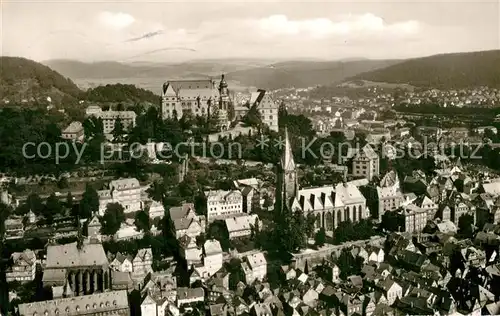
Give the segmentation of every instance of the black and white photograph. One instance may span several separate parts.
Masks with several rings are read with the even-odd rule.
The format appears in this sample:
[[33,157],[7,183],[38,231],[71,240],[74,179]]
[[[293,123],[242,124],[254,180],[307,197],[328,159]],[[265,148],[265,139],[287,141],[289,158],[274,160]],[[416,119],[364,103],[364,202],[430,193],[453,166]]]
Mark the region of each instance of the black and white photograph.
[[219,0],[0,0],[0,316],[467,316],[500,315],[500,0],[310,0]]

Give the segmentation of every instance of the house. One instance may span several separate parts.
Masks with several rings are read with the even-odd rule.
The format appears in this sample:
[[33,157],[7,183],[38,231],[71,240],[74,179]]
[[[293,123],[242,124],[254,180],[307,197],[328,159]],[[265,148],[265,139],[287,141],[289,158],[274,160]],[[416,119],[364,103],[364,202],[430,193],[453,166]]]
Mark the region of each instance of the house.
[[139,249],[139,250],[132,263],[133,267],[133,273],[139,275],[144,275],[152,271],[152,269],[153,257],[151,248],[142,248],[144,249]]
[[62,131],[61,136],[63,139],[68,140],[79,141],[83,140],[84,136],[84,129],[82,123],[77,121],[73,121]]
[[288,265],[284,265],[280,267],[280,270],[281,278],[285,281],[291,280],[296,278],[297,277],[297,273],[295,269],[294,269]]
[[102,226],[97,216],[93,216],[88,222],[87,227],[87,236],[92,237],[99,238],[101,234],[101,230]]
[[185,235],[179,239],[180,250],[180,254],[181,258],[185,259],[188,267],[192,266],[193,264],[197,264],[202,262],[202,250],[198,247],[196,243],[196,239]]
[[235,189],[240,190],[243,196],[243,212],[250,214],[254,210],[259,209],[261,206],[262,190],[262,182],[255,178],[245,179],[235,180],[233,183]]
[[116,271],[124,272],[129,273],[133,272],[133,258],[130,256],[125,256],[119,252],[115,255],[110,257],[110,268]]
[[122,205],[125,213],[132,213],[143,209],[142,193],[143,189],[139,182],[136,178],[127,178],[110,181],[109,185],[109,189],[101,190],[97,191],[99,198],[99,214],[100,216],[104,215],[106,208],[109,203],[118,203]]
[[21,252],[15,252],[11,254],[12,266],[7,269],[6,274],[6,278],[7,282],[17,281],[22,282],[26,282],[35,280],[37,258],[34,251],[28,249]]
[[364,249],[367,251],[368,255],[368,262],[372,261],[375,262],[380,263],[384,262],[384,259],[385,255],[384,250],[378,247],[373,246],[369,246]]
[[168,299],[157,295],[155,295],[149,292],[146,292],[142,299],[141,306],[141,316],[165,316],[166,310],[169,303]]
[[239,214],[243,213],[243,197],[242,193],[238,190],[231,190],[227,191],[221,190],[217,190],[213,191],[206,191],[204,192],[207,202],[207,220],[209,223],[215,220],[221,220],[232,217],[236,216]]
[[228,233],[230,239],[250,236],[252,231],[252,227],[259,222],[259,217],[255,214],[251,215],[247,215],[237,216],[225,219],[225,223]]
[[364,177],[370,180],[375,176],[379,176],[379,156],[368,143],[358,152],[357,152],[352,161],[352,173],[354,177]]
[[258,89],[257,92],[253,92],[250,97],[249,103],[250,109],[255,108],[257,109],[261,117],[263,123],[271,130],[277,132],[278,130],[278,114],[279,106],[275,103],[270,94],[270,93],[262,89]]
[[267,261],[262,251],[257,253],[253,254],[246,257],[244,262],[240,263],[245,277],[246,284],[252,284],[256,280],[263,281],[267,274]]
[[179,287],[181,288],[177,288],[177,296],[176,300],[177,302],[177,306],[179,307],[183,305],[190,304],[198,302],[204,302],[205,297],[205,293],[203,288],[199,287],[197,288],[193,288]]
[[390,277],[388,277],[378,285],[377,285],[381,290],[384,294],[387,299],[388,303],[388,305],[392,305],[396,300],[402,298],[403,296],[403,290],[401,286],[395,281]]
[[24,225],[21,218],[11,216],[4,222],[5,228],[5,239],[9,240],[12,239],[20,239],[24,237]]
[[223,254],[220,242],[214,239],[205,241],[203,248],[203,265],[204,267],[202,277],[205,278],[210,277],[222,268],[223,264]]
[[192,203],[184,203],[180,206],[170,208],[169,213],[170,218],[173,225],[173,232],[177,239],[181,238],[182,236],[186,235],[190,237],[195,238],[203,233],[205,229],[206,223],[204,216],[198,216],[195,211],[194,204]]

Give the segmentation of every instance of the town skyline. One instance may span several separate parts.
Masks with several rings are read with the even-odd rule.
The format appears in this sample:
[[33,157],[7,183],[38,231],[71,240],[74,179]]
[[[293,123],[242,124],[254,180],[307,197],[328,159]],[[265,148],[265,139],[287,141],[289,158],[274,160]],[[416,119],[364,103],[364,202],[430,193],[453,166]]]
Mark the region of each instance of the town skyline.
[[222,2],[215,5],[207,1],[197,2],[152,2],[126,1],[122,3],[112,2],[95,2],[5,1],[1,4],[3,14],[2,55],[19,56],[40,61],[55,59],[69,59],[87,62],[107,61],[132,62],[179,62],[192,60],[237,58],[293,60],[298,59],[338,60],[349,58],[386,59],[404,59],[446,53],[499,49],[499,3],[494,1],[485,1],[480,3],[439,1],[423,5],[415,1],[399,2],[393,1],[379,2],[373,1],[363,2],[287,3],[266,1],[250,4],[235,2]]

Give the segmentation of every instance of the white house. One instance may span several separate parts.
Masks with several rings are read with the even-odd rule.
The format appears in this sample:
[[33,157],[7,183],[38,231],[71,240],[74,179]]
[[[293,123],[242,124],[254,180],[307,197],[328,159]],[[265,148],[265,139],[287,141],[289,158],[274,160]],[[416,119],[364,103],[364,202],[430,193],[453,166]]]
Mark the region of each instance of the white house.
[[243,213],[243,197],[241,192],[237,190],[226,191],[220,190],[213,191],[205,191],[205,196],[207,200],[207,220],[209,223],[215,220],[219,220],[235,216],[235,215]]
[[164,316],[167,308],[169,304],[167,298],[163,298],[153,294],[146,292],[143,298],[141,305],[141,316]]
[[202,277],[210,277],[222,268],[223,264],[223,254],[221,246],[219,240],[211,239],[213,240],[208,240],[204,243],[203,250],[203,256],[204,254],[203,260],[204,272]]
[[257,215],[253,214],[254,215],[247,215],[237,216],[225,219],[225,223],[230,239],[249,236],[251,235],[252,228],[259,219]]
[[137,212],[143,208],[142,197],[142,188],[138,180],[134,178],[125,178],[127,179],[122,179],[111,181],[109,185],[109,189],[98,191],[99,201],[99,215],[104,215],[106,208],[109,203],[118,203],[122,205],[125,213]]
[[245,280],[247,284],[252,284],[256,279],[261,281],[266,277],[267,273],[267,260],[262,252],[257,253],[253,254],[246,257],[245,262],[242,263],[242,269],[245,276]]
[[110,268],[116,271],[125,272],[129,273],[133,272],[133,263],[132,265],[133,260],[131,256],[125,256],[119,252],[114,256],[113,256],[110,264]]
[[177,288],[177,306],[179,307],[183,305],[188,304],[199,302],[204,302],[204,292],[203,288],[189,288],[183,287],[181,288]]
[[151,248],[142,248],[144,249],[139,249],[139,250],[132,263],[133,265],[133,273],[136,274],[140,275],[144,275],[152,271],[152,267],[153,257]]
[[184,203],[180,206],[170,208],[169,213],[170,218],[173,224],[174,233],[177,239],[178,239],[185,235],[194,238],[198,236],[205,231],[206,221],[204,216],[198,216],[195,211],[194,204],[190,203]]
[[11,255],[11,257],[13,264],[6,272],[6,278],[7,282],[17,281],[22,282],[26,282],[35,280],[36,268],[36,262],[37,260],[34,251],[28,249],[22,252],[16,252]]

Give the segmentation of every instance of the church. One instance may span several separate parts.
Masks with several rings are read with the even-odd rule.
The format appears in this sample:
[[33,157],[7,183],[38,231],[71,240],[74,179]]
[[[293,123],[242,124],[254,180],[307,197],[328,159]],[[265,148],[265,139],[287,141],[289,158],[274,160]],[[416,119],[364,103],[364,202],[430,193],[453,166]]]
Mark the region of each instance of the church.
[[285,144],[281,159],[277,167],[277,181],[275,211],[276,218],[282,218],[290,215],[297,210],[303,212],[305,217],[312,213],[316,219],[315,229],[319,229],[323,227],[327,233],[331,233],[341,222],[349,220],[352,222],[357,222],[370,216],[369,210],[366,206],[366,199],[360,191],[357,186],[352,183],[345,182],[329,186],[305,188],[299,188],[296,166],[293,156],[292,150],[289,139],[287,130],[285,127]]

